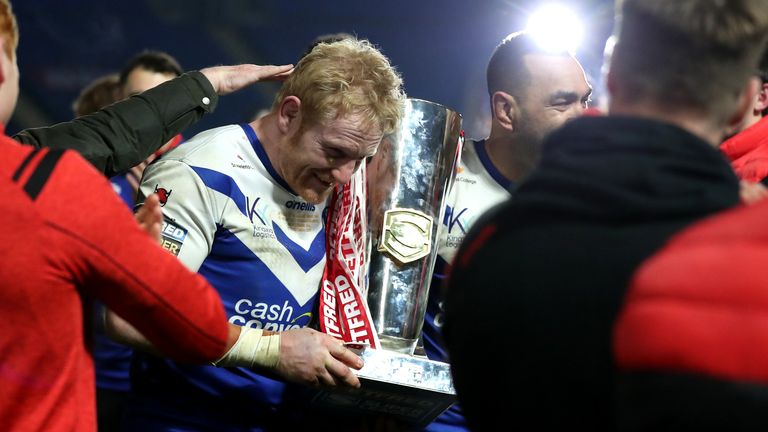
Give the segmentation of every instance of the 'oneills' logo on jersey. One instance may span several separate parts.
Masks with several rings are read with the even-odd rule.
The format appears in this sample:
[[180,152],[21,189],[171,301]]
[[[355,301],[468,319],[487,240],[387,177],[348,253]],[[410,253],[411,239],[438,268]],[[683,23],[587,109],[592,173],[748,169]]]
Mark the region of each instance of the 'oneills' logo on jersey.
[[411,209],[396,209],[388,210],[385,214],[381,241],[378,248],[379,252],[388,252],[395,260],[403,264],[414,261],[429,254],[431,249],[432,219],[431,217],[419,211]]
[[161,246],[177,257],[179,253],[187,234],[187,230],[176,224],[173,220],[165,219],[161,231]]
[[315,205],[306,202],[289,200],[285,202],[285,207],[289,209],[303,211],[314,212],[316,209]]
[[154,191],[158,196],[161,208],[162,207],[164,207],[168,200],[172,192],[172,190],[167,190],[164,188],[157,187],[160,185],[156,184]]
[[260,302],[255,303],[249,299],[239,299],[235,304],[234,308],[236,315],[229,317],[229,322],[237,325],[278,332],[299,328],[306,327],[312,319],[312,312],[306,312],[294,317],[294,308],[290,306],[287,300],[282,304],[273,304]]

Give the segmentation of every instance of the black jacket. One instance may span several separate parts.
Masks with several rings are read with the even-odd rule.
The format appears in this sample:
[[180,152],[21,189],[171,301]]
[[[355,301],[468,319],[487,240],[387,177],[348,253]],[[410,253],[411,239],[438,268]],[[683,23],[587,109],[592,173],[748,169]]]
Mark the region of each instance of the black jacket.
[[218,101],[218,96],[208,79],[201,72],[190,72],[123,101],[118,102],[90,115],[52,126],[24,130],[13,137],[18,141],[40,147],[76,150],[87,160],[108,177],[121,173],[140,163],[170,139],[198,120],[207,112],[213,112]]
[[[460,401],[472,428],[493,430],[497,424],[524,426],[521,430],[568,430],[584,427],[590,430],[611,430],[616,426],[613,417],[613,366],[611,356],[611,330],[628,281],[635,268],[675,232],[698,219],[739,203],[739,182],[724,157],[706,142],[675,126],[643,119],[607,117],[577,119],[556,132],[545,142],[541,165],[508,201],[474,226],[457,256],[448,288],[444,331]],[[502,394],[500,401],[489,394]]]

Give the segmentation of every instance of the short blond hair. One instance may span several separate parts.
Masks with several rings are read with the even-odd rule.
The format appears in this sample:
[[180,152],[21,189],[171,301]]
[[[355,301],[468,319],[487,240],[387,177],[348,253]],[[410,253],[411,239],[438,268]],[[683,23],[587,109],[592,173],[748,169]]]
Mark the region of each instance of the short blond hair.
[[646,99],[671,109],[697,110],[710,116],[718,122],[726,122],[738,103],[738,98],[749,77],[756,74],[758,62],[768,36],[768,8],[764,0],[624,0],[617,3],[617,9],[620,13],[619,38],[612,57],[611,72],[616,86],[621,88],[626,98]]
[[326,121],[330,121],[345,115],[361,115],[366,126],[378,127],[384,135],[393,132],[397,127],[403,115],[404,94],[402,88],[402,79],[384,55],[368,41],[350,38],[339,41],[319,44],[300,60],[294,71],[284,83],[275,100],[274,109],[288,96],[297,96],[301,101],[301,113],[307,126]]
[[13,13],[9,0],[0,0],[0,34],[6,41],[5,47],[5,52],[10,60],[14,60],[18,44],[19,34],[16,19]]

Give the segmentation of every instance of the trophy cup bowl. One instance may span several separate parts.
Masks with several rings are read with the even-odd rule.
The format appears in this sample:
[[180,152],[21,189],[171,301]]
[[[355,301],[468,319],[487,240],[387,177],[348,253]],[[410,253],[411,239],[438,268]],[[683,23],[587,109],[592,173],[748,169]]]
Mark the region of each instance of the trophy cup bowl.
[[456,400],[448,364],[413,355],[421,333],[425,315],[431,278],[437,256],[437,234],[445,210],[444,199],[451,186],[460,149],[461,115],[439,104],[417,99],[407,99],[399,130],[383,139],[376,154],[368,161],[367,172],[367,284],[364,293],[380,344],[379,349],[364,349],[361,354],[366,364],[357,374],[361,382],[361,388],[356,390],[324,391],[317,394],[316,403],[349,410],[389,415],[407,423],[426,425],[439,415]]

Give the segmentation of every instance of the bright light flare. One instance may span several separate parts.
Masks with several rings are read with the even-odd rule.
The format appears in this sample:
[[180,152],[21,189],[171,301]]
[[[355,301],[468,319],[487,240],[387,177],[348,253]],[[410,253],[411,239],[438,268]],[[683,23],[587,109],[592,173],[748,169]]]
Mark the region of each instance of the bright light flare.
[[548,4],[540,8],[530,16],[526,29],[537,41],[542,48],[549,51],[564,51],[574,52],[578,47],[582,40],[584,31],[581,21],[575,12],[563,5],[559,4]]

